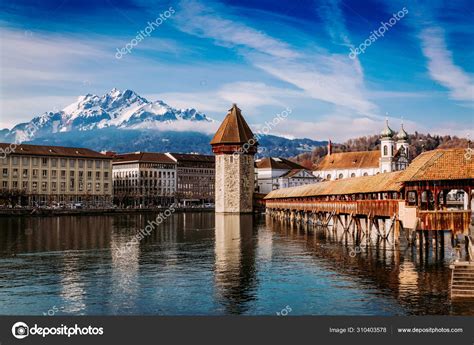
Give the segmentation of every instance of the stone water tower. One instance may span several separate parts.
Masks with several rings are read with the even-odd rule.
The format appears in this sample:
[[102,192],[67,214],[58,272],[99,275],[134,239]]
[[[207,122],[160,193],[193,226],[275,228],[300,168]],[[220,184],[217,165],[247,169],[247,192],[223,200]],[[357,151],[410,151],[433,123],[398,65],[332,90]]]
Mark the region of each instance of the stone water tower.
[[250,128],[243,117],[240,109],[234,104],[211,141],[212,150],[216,156],[215,176],[215,209],[216,213],[251,213],[253,210],[254,176],[254,156],[257,151],[257,142]]

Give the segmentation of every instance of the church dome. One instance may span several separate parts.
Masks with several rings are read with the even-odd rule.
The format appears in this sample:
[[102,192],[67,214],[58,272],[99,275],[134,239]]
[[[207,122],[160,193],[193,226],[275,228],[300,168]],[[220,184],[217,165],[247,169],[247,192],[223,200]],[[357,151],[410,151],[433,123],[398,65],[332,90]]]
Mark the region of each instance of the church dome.
[[408,139],[408,135],[406,131],[404,129],[403,122],[401,125],[401,128],[396,137],[397,137],[398,140],[406,140]]
[[392,138],[394,136],[395,132],[389,127],[388,123],[388,119],[386,119],[386,121],[385,128],[382,130],[381,135],[382,138],[389,137],[387,138]]

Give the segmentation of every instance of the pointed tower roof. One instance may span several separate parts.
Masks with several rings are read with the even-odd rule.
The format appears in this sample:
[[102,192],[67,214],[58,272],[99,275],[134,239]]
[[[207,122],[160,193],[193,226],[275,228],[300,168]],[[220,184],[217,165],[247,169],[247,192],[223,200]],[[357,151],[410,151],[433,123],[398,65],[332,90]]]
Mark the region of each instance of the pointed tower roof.
[[408,135],[406,131],[404,130],[404,126],[402,122],[401,124],[401,128],[397,135],[398,136],[396,136],[399,141],[403,141],[408,139]]
[[250,139],[254,138],[254,135],[247,123],[243,117],[240,110],[234,102],[232,107],[229,111],[226,117],[220,126],[210,143],[211,145],[228,144],[241,144],[248,143]]
[[386,122],[385,127],[382,131],[381,133],[381,137],[383,138],[387,137],[388,138],[392,138],[394,135],[394,131],[389,127],[388,123],[388,119],[386,119]]

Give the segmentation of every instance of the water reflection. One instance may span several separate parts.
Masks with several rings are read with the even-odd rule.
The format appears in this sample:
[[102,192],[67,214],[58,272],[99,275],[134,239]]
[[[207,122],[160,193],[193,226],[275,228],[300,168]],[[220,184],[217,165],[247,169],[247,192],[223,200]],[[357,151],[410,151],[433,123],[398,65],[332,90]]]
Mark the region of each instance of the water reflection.
[[450,248],[450,240],[445,241],[445,248],[430,246],[420,251],[403,241],[397,246],[390,241],[377,241],[376,237],[358,239],[340,229],[322,228],[279,221],[268,217],[217,215],[210,213],[176,213],[139,242],[133,240],[156,214],[146,214],[84,217],[14,218],[0,218],[0,314],[30,314],[41,315],[55,306],[64,314],[112,315],[135,314],[186,315],[218,315],[227,314],[273,315],[287,305],[291,305],[292,315],[339,315],[474,314],[474,305],[470,303],[451,303],[448,297]]
[[251,301],[255,299],[255,295],[252,290],[256,288],[255,255],[255,250],[253,228],[253,215],[231,215],[215,214],[215,286],[218,300],[225,306],[226,313],[231,314],[241,314],[247,312]]

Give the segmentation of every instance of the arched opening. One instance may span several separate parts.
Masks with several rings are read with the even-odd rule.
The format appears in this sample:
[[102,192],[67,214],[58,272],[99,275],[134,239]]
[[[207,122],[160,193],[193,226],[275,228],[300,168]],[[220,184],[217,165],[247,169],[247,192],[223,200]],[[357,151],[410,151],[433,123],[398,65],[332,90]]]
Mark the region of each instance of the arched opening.
[[384,157],[385,156],[389,155],[388,154],[388,149],[387,145],[384,145],[383,150]]
[[341,179],[343,179],[343,174],[341,174],[343,173],[339,174],[338,178]]
[[426,190],[422,192],[421,197],[421,209],[424,210],[433,210],[435,209],[434,204],[434,199],[433,194],[430,190]]
[[364,176],[368,176],[368,173],[366,172],[362,175]]
[[331,180],[331,174],[327,174],[326,178],[327,180]]
[[355,173],[351,173],[350,177],[351,175],[351,178],[356,176]]

